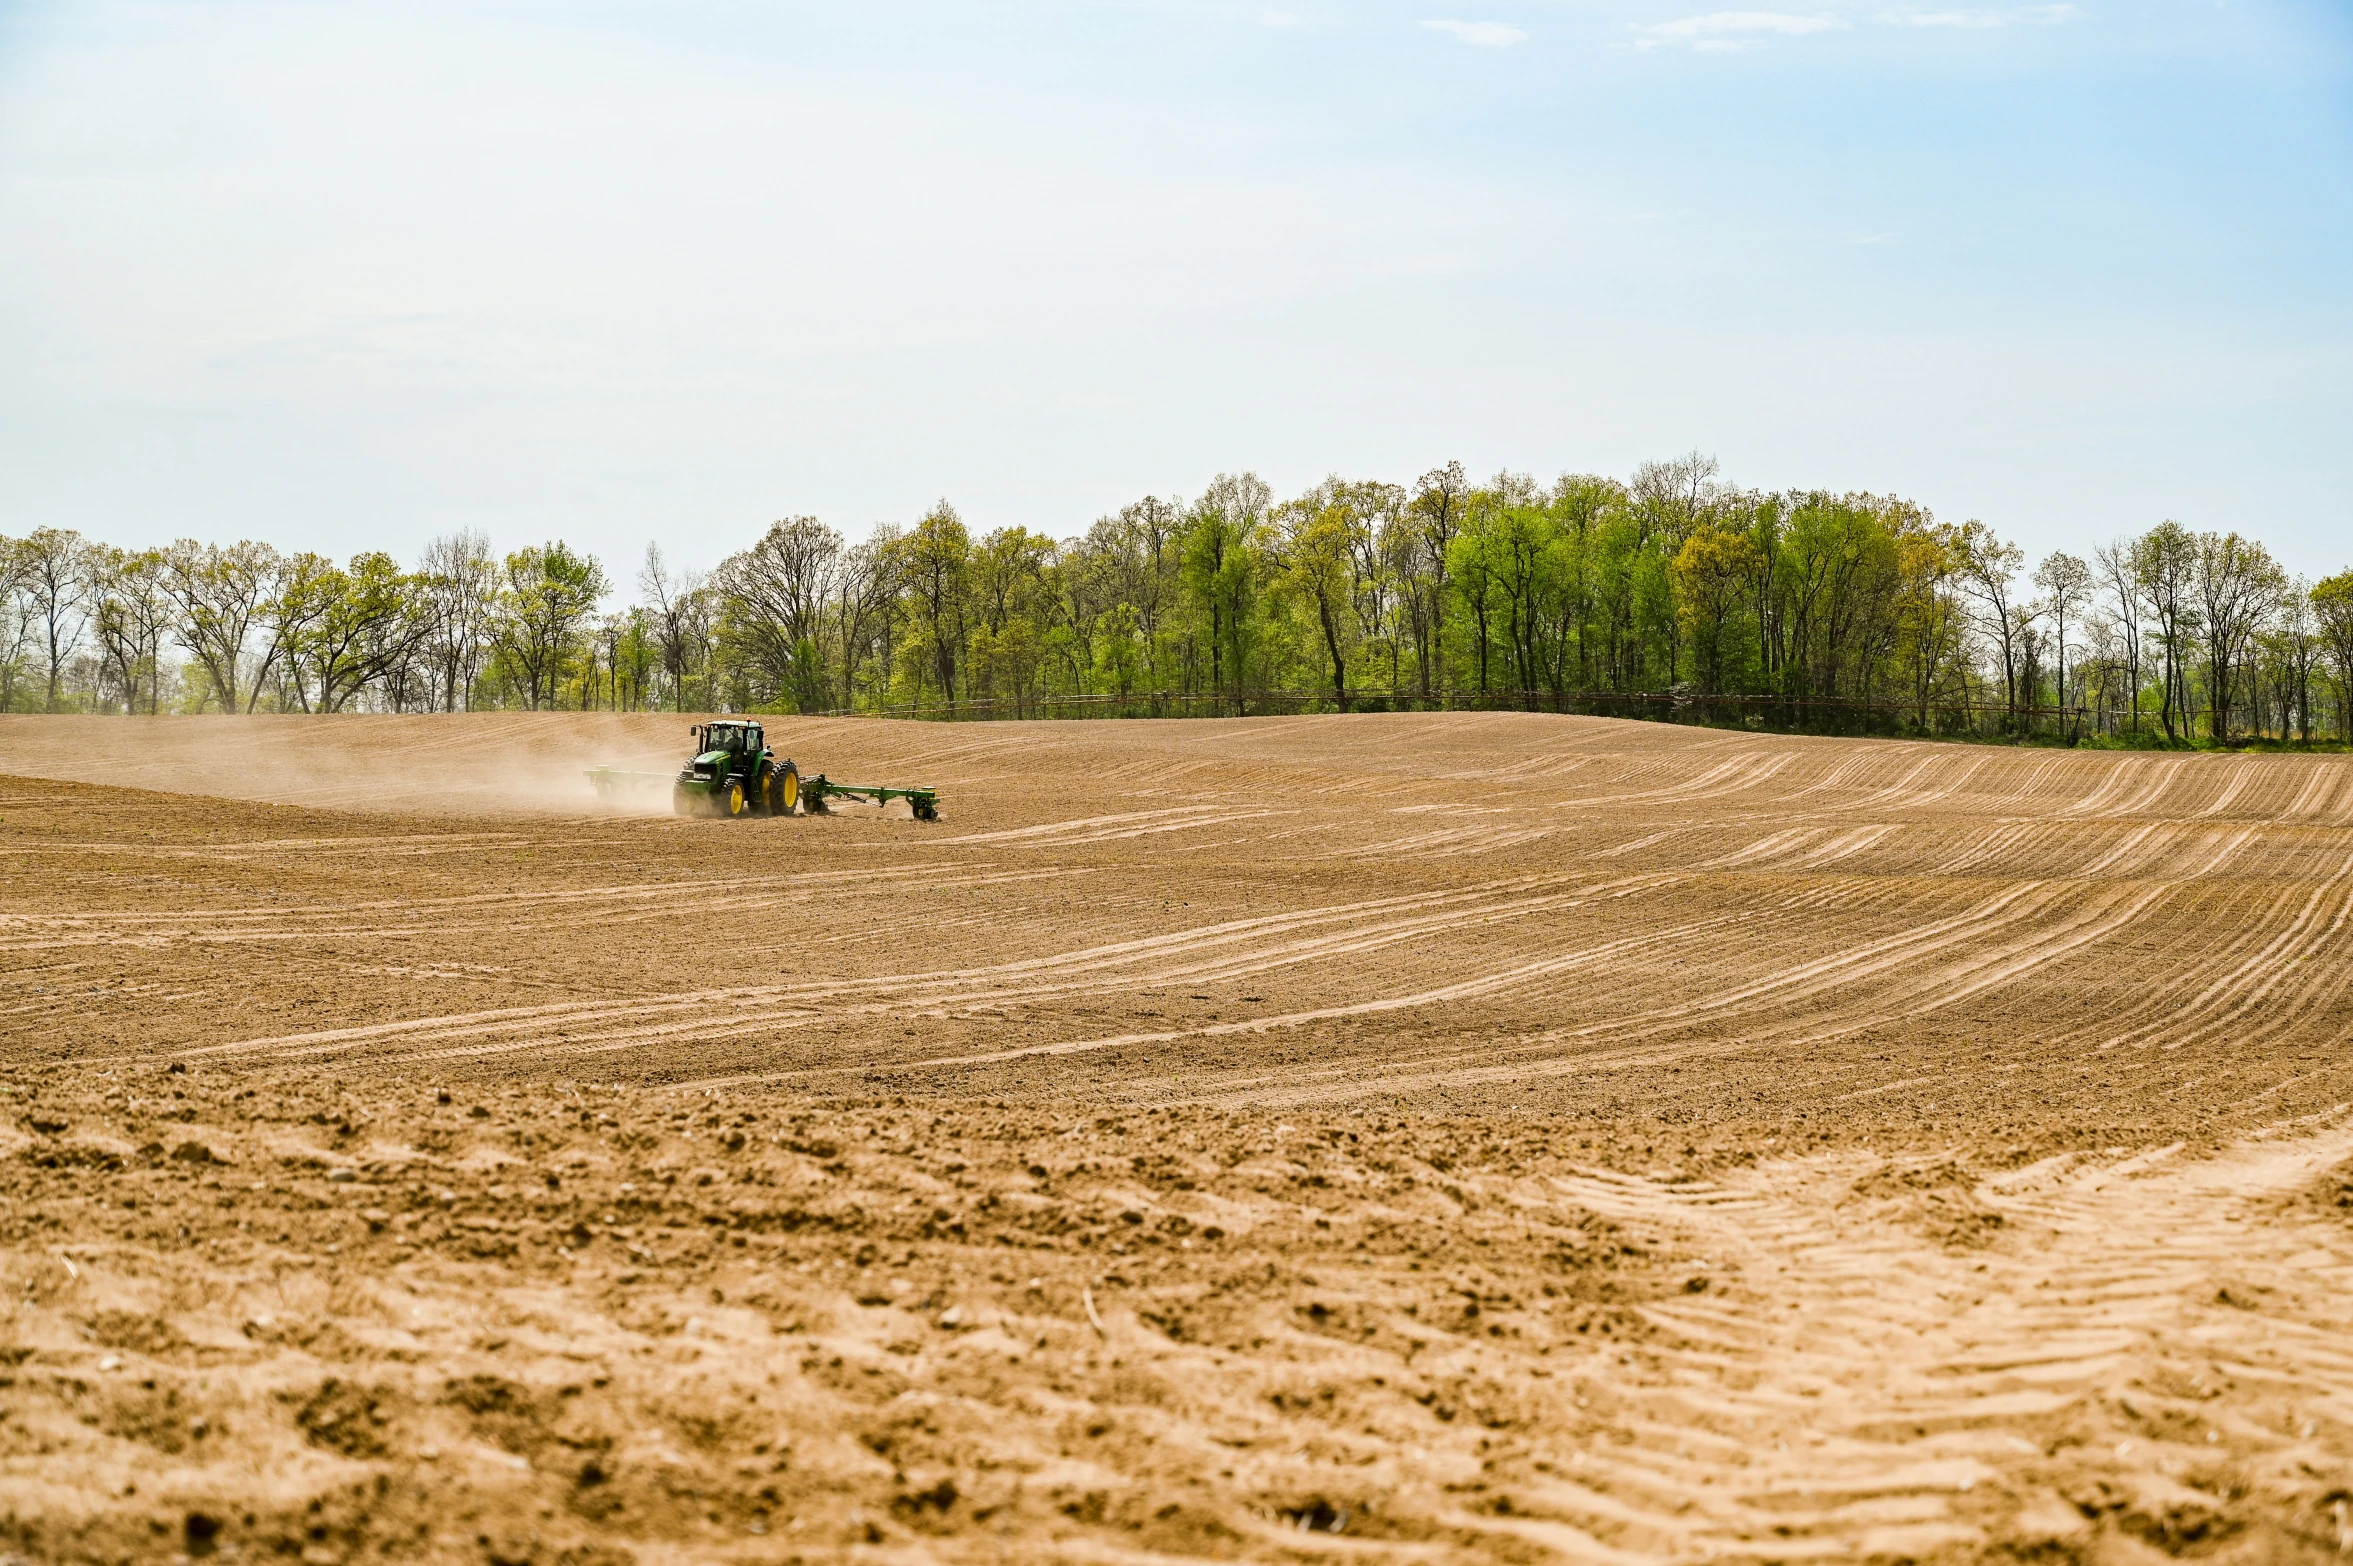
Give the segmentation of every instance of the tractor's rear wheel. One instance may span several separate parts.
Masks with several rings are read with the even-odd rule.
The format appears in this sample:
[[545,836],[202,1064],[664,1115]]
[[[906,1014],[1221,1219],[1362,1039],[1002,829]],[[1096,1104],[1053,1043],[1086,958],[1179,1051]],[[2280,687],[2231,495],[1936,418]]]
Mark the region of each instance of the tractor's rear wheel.
[[776,766],[769,779],[768,801],[770,814],[778,816],[789,816],[794,814],[800,797],[799,776],[793,762],[788,759]]

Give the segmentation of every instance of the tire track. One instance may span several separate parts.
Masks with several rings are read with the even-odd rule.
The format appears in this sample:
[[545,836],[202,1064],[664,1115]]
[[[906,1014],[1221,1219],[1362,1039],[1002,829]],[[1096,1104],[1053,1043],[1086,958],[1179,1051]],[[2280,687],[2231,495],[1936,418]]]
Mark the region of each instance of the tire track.
[[[2181,1474],[2228,1464],[2301,1492],[2314,1519],[2324,1519],[2335,1463],[2314,1467],[2318,1415],[2340,1440],[2353,1416],[2353,1359],[2342,1350],[2353,1256],[2343,1234],[2265,1207],[2353,1152],[2353,1133],[2342,1125],[2242,1143],[2207,1161],[2169,1158],[2178,1148],[2107,1163],[2074,1162],[1979,1186],[1971,1198],[2006,1219],[2009,1238],[1990,1250],[1948,1249],[1853,1193],[1870,1160],[1769,1165],[1720,1186],[1598,1171],[1554,1182],[1560,1198],[1617,1220],[1677,1230],[1725,1284],[1691,1300],[1646,1307],[1658,1344],[1592,1381],[1587,1400],[1607,1394],[1619,1440],[1594,1440],[1565,1476],[1514,1507],[1583,1531],[1602,1546],[1646,1558],[1787,1559],[2082,1549],[2105,1526],[2133,1532],[2181,1503]],[[2093,1494],[2118,1496],[2113,1524],[2078,1503]]]

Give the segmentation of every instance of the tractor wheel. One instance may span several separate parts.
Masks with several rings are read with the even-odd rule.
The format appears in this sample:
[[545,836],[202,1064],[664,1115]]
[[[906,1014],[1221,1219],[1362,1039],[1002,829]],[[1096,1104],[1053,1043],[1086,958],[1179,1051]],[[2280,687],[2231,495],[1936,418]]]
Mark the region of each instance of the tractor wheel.
[[675,815],[690,816],[697,814],[700,801],[700,797],[681,785],[674,785],[673,794],[673,807]]
[[742,779],[731,778],[723,784],[715,797],[718,808],[717,813],[723,818],[731,819],[745,814],[747,806],[745,789]]
[[788,759],[778,765],[769,778],[768,802],[770,814],[778,816],[792,816],[800,798],[799,775],[793,762]]

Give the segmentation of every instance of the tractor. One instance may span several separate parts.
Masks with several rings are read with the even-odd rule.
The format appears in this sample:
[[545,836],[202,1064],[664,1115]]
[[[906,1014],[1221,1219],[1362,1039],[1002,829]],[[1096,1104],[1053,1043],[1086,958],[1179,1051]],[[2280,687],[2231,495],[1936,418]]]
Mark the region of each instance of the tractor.
[[740,719],[724,719],[692,726],[697,752],[677,775],[671,792],[676,814],[731,818],[749,814],[792,815],[802,796],[798,771],[791,759],[778,760],[767,746],[759,722]]
[[906,799],[916,820],[938,821],[938,794],[933,788],[834,783],[821,774],[803,780],[791,759],[778,759],[767,745],[761,723],[747,718],[725,718],[691,727],[697,753],[674,777],[598,766],[586,774],[599,799],[625,799],[655,790],[668,778],[675,813],[726,819],[755,814],[782,816],[825,813],[832,798],[854,799],[880,807],[895,799]]

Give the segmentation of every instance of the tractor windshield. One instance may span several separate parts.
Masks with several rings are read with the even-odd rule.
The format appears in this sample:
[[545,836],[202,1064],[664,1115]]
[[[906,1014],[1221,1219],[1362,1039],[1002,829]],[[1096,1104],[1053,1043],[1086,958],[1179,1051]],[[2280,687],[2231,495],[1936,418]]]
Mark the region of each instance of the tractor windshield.
[[711,725],[706,730],[704,748],[711,751],[738,751],[745,748],[745,732],[742,727],[731,725]]

